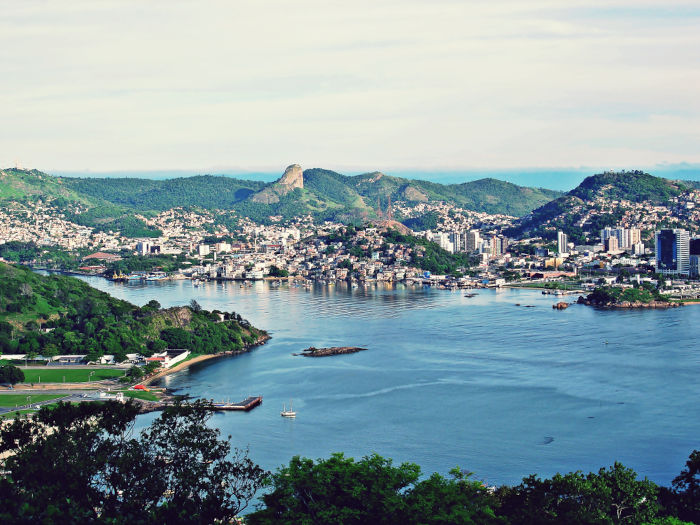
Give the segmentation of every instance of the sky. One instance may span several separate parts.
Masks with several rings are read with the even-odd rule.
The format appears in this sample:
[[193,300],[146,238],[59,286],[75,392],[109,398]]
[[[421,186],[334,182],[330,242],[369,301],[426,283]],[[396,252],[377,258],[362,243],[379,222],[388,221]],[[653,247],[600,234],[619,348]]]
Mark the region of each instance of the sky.
[[625,169],[700,163],[700,3],[693,1],[609,0],[488,0],[354,0],[350,2],[302,0],[151,1],[111,0],[0,0],[0,167],[19,165],[49,171],[192,170],[198,172],[280,172],[290,163],[345,171],[421,172],[599,167]]

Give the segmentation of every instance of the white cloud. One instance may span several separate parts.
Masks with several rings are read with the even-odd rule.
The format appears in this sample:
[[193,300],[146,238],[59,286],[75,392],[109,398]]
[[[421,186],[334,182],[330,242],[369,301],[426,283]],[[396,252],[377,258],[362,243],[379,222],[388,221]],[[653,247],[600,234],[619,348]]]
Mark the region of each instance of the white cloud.
[[202,168],[217,165],[280,167],[295,161],[307,166],[386,167],[601,165],[633,167],[640,164],[700,160],[697,89],[700,84],[700,11],[693,2],[627,1],[570,1],[563,10],[561,1],[373,1],[337,2],[298,0],[188,2],[84,1],[55,2],[15,0],[4,3],[0,27],[0,120],[0,166],[19,158],[23,164],[48,169]]

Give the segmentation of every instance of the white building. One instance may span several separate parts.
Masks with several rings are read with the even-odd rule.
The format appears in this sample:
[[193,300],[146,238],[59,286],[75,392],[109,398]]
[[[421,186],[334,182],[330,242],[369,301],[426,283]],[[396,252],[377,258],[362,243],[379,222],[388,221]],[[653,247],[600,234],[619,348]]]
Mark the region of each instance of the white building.
[[559,254],[563,254],[568,253],[568,235],[563,232],[559,231],[557,234],[557,245]]

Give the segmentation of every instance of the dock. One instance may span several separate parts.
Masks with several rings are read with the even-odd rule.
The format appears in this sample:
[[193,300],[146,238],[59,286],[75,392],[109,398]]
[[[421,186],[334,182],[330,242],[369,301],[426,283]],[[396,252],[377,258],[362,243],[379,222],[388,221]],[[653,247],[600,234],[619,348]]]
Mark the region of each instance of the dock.
[[212,409],[216,411],[249,411],[262,404],[262,396],[251,396],[237,403],[223,402],[212,402]]

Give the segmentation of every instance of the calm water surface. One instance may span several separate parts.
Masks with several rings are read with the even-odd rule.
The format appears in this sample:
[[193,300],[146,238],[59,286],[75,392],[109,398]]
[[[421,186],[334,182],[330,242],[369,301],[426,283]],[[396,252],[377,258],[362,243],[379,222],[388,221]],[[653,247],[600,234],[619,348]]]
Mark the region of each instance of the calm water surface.
[[[555,299],[530,290],[484,290],[472,299],[459,292],[398,286],[348,289],[345,285],[307,289],[284,286],[275,289],[260,281],[250,288],[234,283],[210,283],[196,288],[188,281],[135,285],[116,284],[97,278],[86,278],[91,285],[139,305],[155,298],[164,306],[185,305],[195,298],[204,308],[235,311],[272,334],[271,342],[245,355],[205,363],[164,378],[164,386],[197,397],[238,400],[251,393],[264,395],[264,404],[249,413],[216,414],[211,421],[238,446],[249,446],[252,458],[266,468],[275,469],[297,454],[318,459],[340,450],[355,458],[374,452],[402,461],[417,462],[426,474],[459,466],[491,484],[516,483],[531,472],[544,476],[580,469],[587,472],[619,461],[664,485],[680,472],[689,453],[700,446],[700,359],[697,348],[700,305],[662,311],[603,311],[577,305],[560,312],[550,308]],[[348,345],[369,347],[369,352],[315,359],[291,356],[303,348]],[[291,398],[298,415],[296,420],[282,419],[278,413]],[[516,307],[517,302],[535,308]]]

